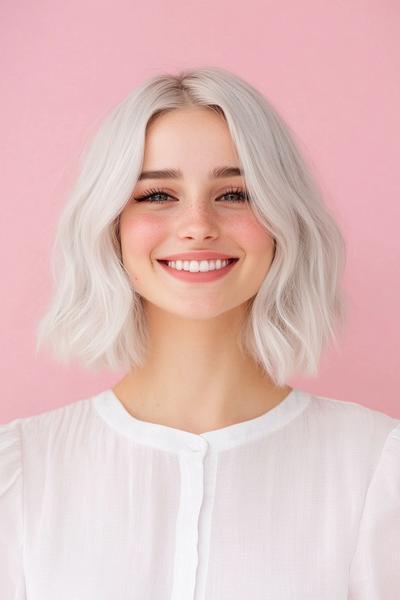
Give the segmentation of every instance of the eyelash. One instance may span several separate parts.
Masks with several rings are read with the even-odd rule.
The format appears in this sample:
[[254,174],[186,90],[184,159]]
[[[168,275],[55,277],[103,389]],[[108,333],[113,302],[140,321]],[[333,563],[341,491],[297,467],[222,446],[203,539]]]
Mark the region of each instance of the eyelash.
[[[150,199],[156,195],[161,195],[171,197],[165,190],[152,188],[148,190],[142,195],[134,199],[139,202],[150,201]],[[248,201],[248,196],[247,192],[240,188],[231,188],[224,193],[220,198],[229,195],[234,194],[240,197],[240,200],[235,200],[232,202],[237,202],[239,203]],[[151,203],[162,203],[164,200],[151,200]]]

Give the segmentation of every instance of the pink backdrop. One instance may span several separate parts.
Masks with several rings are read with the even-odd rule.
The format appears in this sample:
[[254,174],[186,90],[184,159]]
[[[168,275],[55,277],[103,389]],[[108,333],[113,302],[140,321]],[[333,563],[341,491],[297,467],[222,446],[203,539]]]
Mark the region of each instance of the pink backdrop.
[[2,394],[0,422],[45,411],[88,396],[114,384],[123,375],[107,372],[95,375],[76,367],[65,368],[44,355],[34,358],[35,326],[47,303],[51,287],[49,257],[55,226],[83,143],[112,105],[124,97],[136,84],[162,70],[173,72],[185,67],[211,65],[226,67],[249,81],[266,94],[297,133],[313,163],[328,202],[344,232],[349,250],[345,281],[349,299],[349,325],[338,353],[329,350],[323,357],[318,378],[292,380],[291,384],[321,395],[360,403],[400,418],[399,309],[400,305],[399,264],[400,186],[399,181],[400,93],[399,3],[394,0],[344,2],[250,0],[246,3],[176,1],[142,2],[85,0],[28,2],[3,0],[1,8],[1,114],[2,214],[0,240],[2,255],[1,301],[1,344]]

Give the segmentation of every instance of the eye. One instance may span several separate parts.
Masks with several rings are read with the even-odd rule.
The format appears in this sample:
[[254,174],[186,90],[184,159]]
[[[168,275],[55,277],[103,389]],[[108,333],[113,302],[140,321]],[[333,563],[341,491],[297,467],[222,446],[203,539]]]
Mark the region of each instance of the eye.
[[246,202],[248,199],[248,193],[244,189],[238,188],[233,188],[228,190],[219,198],[222,198],[230,196],[234,196],[237,198],[232,201],[235,202]]
[[170,195],[166,192],[160,189],[151,189],[147,191],[142,195],[134,199],[138,202],[142,202],[151,201],[151,203],[158,203],[163,201],[164,200],[156,199],[152,199],[157,196],[170,197]]
[[[162,189],[150,189],[140,196],[135,198],[136,202],[141,202],[160,203],[164,202],[166,198],[171,198],[169,193]],[[246,202],[248,199],[248,192],[241,188],[231,188],[222,195],[217,198],[217,200],[231,196],[230,202]],[[158,195],[159,199],[155,199]],[[161,196],[164,199],[160,199]]]

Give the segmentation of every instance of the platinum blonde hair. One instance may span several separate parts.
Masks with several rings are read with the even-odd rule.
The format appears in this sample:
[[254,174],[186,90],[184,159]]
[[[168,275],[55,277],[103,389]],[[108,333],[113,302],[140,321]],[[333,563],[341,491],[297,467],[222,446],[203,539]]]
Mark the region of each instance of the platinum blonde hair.
[[182,71],[179,75],[159,74],[142,83],[109,112],[82,153],[79,174],[58,222],[51,260],[54,291],[49,307],[37,326],[36,353],[45,342],[59,361],[66,363],[75,358],[88,369],[130,369],[145,365],[149,341],[142,299],[133,287],[122,262],[119,234],[119,215],[130,198],[141,171],[147,125],[166,111],[195,105],[215,111],[226,121],[240,160],[252,210],[275,240],[275,254],[267,275],[248,308],[246,319],[238,340],[241,349],[250,355],[269,375],[276,385],[282,386],[295,374],[315,375],[322,351],[329,342],[337,346],[336,327],[342,327],[346,321],[343,291],[340,286],[345,263],[345,243],[338,226],[322,200],[322,195],[295,141],[295,136],[267,99],[246,81],[222,68],[205,67]]

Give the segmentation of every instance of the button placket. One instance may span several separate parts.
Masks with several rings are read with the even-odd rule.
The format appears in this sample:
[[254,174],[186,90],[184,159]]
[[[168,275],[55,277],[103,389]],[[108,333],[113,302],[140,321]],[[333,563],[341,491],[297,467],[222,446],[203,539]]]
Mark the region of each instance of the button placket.
[[181,480],[179,510],[177,517],[175,558],[173,587],[171,600],[190,600],[195,597],[196,575],[198,564],[198,558],[199,518],[204,496],[204,459],[207,452],[208,444],[206,440],[199,438],[188,443],[185,449],[179,455]]

